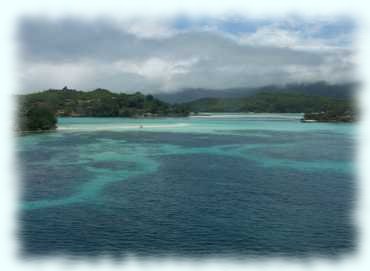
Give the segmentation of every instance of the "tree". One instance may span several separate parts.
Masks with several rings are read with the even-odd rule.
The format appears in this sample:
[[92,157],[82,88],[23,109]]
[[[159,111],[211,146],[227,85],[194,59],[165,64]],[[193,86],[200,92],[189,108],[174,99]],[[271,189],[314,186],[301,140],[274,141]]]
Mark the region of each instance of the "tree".
[[38,104],[37,105],[33,105],[28,109],[26,109],[20,117],[21,119],[21,125],[20,129],[24,131],[47,130],[54,129],[56,128],[57,120],[55,115],[53,111],[48,107],[44,105]]

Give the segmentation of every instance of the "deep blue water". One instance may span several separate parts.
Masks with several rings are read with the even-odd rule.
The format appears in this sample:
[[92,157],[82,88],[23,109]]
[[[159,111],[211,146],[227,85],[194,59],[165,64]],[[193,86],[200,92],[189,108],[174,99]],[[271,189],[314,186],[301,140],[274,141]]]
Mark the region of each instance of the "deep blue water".
[[[356,243],[356,231],[351,219],[355,196],[354,153],[355,149],[354,126],[344,124],[302,124],[295,118],[259,119],[242,117],[235,118],[127,120],[118,119],[62,119],[58,132],[20,136],[17,152],[22,171],[22,201],[20,205],[20,225],[19,238],[23,254],[30,257],[54,255],[85,256],[107,255],[119,257],[131,254],[142,256],[182,256],[186,257],[241,256],[288,256],[295,257],[318,256],[341,256],[354,250]],[[125,124],[144,123],[144,128],[119,127],[120,120]]]

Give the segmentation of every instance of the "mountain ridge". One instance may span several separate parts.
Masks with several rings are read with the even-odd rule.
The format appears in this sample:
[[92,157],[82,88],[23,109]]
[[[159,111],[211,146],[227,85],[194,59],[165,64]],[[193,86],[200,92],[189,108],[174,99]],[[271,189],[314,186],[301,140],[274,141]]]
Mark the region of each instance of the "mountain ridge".
[[323,81],[318,82],[310,83],[301,83],[282,85],[269,85],[258,87],[246,87],[234,88],[218,89],[196,88],[188,88],[175,92],[165,92],[153,94],[153,96],[165,102],[174,104],[175,103],[186,103],[205,98],[243,98],[251,96],[261,92],[270,92],[299,93],[308,95],[332,97],[335,98],[349,98],[353,97],[359,84],[355,82],[350,82],[339,84],[330,84]]

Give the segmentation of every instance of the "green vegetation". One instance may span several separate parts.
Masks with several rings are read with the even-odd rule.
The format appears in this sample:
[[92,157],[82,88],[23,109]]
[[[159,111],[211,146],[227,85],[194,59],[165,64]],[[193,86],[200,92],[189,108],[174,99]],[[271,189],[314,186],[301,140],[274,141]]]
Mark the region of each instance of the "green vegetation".
[[51,89],[41,92],[24,95],[19,95],[20,107],[20,121],[19,130],[46,130],[55,128],[55,122],[53,125],[54,118],[60,116],[83,117],[168,117],[187,116],[189,113],[186,107],[179,105],[170,105],[155,98],[151,95],[145,95],[138,92],[133,94],[117,93],[113,93],[104,89],[97,89],[89,92],[73,90],[66,87],[60,90]]
[[297,93],[288,93],[262,92],[249,97],[241,98],[210,98],[200,99],[192,102],[186,103],[190,111],[197,112],[240,112],[289,113],[301,113],[324,112],[332,111],[335,112],[353,112],[353,104],[351,99],[345,98],[341,99],[337,98],[320,96],[313,96]]
[[65,87],[61,90],[52,89],[45,91],[21,96],[22,103],[27,107],[36,104],[46,104],[54,111],[57,116],[70,116],[93,117],[132,117],[155,116],[185,116],[189,114],[184,107],[170,105],[155,98],[151,95],[144,95],[139,92],[133,94],[117,93],[113,93],[104,89],[98,89],[88,92],[69,89]]
[[171,103],[184,103],[206,98],[244,98],[253,96],[259,93],[267,92],[270,93],[294,93],[303,95],[331,97],[336,98],[350,98],[354,96],[358,90],[359,84],[355,82],[344,83],[340,84],[331,84],[323,81],[321,82],[307,83],[280,85],[271,85],[259,87],[246,87],[223,89],[188,88],[175,92],[158,93],[154,96],[163,101]]
[[36,104],[29,107],[22,107],[18,117],[19,119],[19,123],[18,130],[23,131],[36,131],[51,130],[56,128],[57,119],[53,111],[47,106],[43,104]]
[[355,120],[355,116],[353,112],[349,111],[339,112],[341,111],[327,111],[325,112],[309,113],[305,113],[303,118],[302,121],[305,122],[317,121],[318,122],[352,122]]

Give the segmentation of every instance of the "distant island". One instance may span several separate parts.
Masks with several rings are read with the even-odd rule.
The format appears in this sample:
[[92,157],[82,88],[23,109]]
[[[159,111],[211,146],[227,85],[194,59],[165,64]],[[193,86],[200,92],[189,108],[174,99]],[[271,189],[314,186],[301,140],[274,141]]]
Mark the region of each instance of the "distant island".
[[236,113],[240,112],[247,113],[304,113],[301,122],[352,122],[356,120],[356,111],[353,98],[339,98],[311,95],[296,93],[278,93],[262,92],[246,98],[209,98],[201,99],[184,104],[193,112],[215,112]]
[[[138,92],[132,94],[120,93],[114,93],[108,90],[99,88],[92,91],[84,91],[66,88],[60,89],[54,89],[23,95],[18,95],[19,106],[18,115],[18,131],[42,131],[55,129],[57,124],[57,117],[127,117],[131,118],[154,117],[184,117],[202,112],[245,113],[304,113],[303,122],[350,122],[355,120],[355,112],[354,99],[348,86],[352,85],[339,86],[337,94],[335,86],[315,85],[300,86],[296,92],[292,86],[283,88],[273,88],[270,92],[266,86],[253,94],[249,94],[244,97],[213,97],[196,99],[189,102],[170,103],[163,101],[156,96],[143,94]],[[314,89],[319,86],[319,90],[313,91],[311,96],[307,90]],[[329,96],[328,89],[331,91]]]
[[270,113],[302,113],[325,112],[334,111],[332,112],[343,113],[349,111],[353,111],[353,99],[347,98],[339,98],[311,95],[298,93],[274,92],[262,92],[251,96],[242,98],[205,98],[182,104],[188,108],[191,112],[214,112],[235,113],[239,112]]

